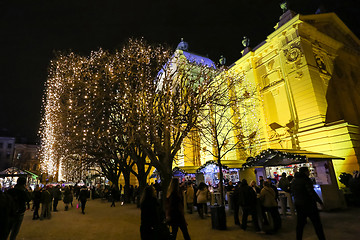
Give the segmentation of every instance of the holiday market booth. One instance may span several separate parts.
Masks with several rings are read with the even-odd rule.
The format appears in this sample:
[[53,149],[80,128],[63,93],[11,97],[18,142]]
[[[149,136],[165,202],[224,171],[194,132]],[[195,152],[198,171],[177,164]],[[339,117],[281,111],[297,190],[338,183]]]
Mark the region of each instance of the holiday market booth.
[[174,167],[172,171],[173,177],[174,177],[178,178],[180,183],[190,181],[194,181],[196,178],[196,171],[194,167]]
[[329,155],[302,150],[284,149],[268,149],[261,152],[260,154],[253,158],[248,158],[245,164],[243,164],[244,171],[254,171],[255,176],[258,184],[260,176],[265,177],[263,179],[270,178],[277,182],[280,180],[281,175],[285,172],[287,176],[294,176],[300,167],[304,166],[309,167],[310,173],[310,177],[314,183],[314,189],[317,193],[324,203],[324,208],[327,210],[341,208],[345,207],[345,202],[341,191],[339,190],[332,161],[333,160],[343,160],[345,159]]
[[[218,190],[220,180],[219,173],[219,167],[217,161],[208,161],[196,170],[196,175],[197,185],[201,182],[205,182],[209,187],[212,196],[211,199],[211,204],[218,203],[220,202],[220,193]],[[239,174],[240,169],[240,165],[232,166],[230,169],[228,165],[222,164],[222,169],[225,189],[230,182],[236,184],[240,181]],[[229,201],[229,196],[225,196],[225,200]]]
[[37,184],[39,184],[39,176],[31,172],[25,170],[21,170],[15,167],[10,167],[10,168],[3,170],[5,171],[0,172],[0,183],[3,188],[9,188],[15,185],[16,185],[17,180],[19,177],[23,177],[27,179],[27,186],[30,186],[33,190]]

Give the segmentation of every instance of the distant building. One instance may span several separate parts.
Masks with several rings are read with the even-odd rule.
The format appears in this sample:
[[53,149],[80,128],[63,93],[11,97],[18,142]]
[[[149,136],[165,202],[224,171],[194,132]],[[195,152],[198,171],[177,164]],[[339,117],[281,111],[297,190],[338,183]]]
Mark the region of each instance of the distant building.
[[15,138],[13,137],[0,137],[0,171],[4,170],[12,166],[12,162],[15,144]]
[[40,161],[38,155],[40,147],[38,145],[24,144],[15,144],[14,155],[14,161],[13,159],[14,166],[22,170],[26,170],[36,174],[39,175],[40,173]]

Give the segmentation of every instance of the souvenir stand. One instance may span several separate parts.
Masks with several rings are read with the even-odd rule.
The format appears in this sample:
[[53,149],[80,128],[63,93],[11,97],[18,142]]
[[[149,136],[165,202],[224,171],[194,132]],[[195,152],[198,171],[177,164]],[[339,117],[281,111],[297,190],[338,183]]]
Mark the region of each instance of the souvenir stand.
[[35,174],[31,172],[23,170],[21,170],[15,167],[10,167],[10,168],[3,170],[5,171],[0,172],[0,182],[3,188],[8,188],[13,186],[16,185],[17,179],[20,177],[25,177],[27,181],[27,186],[30,186],[33,190],[37,184],[39,184],[38,176]]
[[194,178],[196,177],[194,172],[192,173],[190,173],[184,170],[183,167],[175,167],[172,172],[173,176],[174,177],[178,178],[180,183],[192,180],[196,179]]
[[[220,202],[220,192],[218,191],[219,181],[220,183],[219,176],[219,167],[217,162],[213,161],[208,161],[197,169],[197,184],[201,183],[199,182],[204,182],[209,186],[209,190],[211,194],[211,204],[218,203]],[[224,178],[224,181],[228,181],[229,177],[229,170],[227,166],[226,165],[222,165],[222,169]]]
[[306,166],[309,167],[310,173],[310,177],[314,183],[314,189],[323,201],[326,210],[341,208],[345,206],[345,202],[340,190],[339,190],[332,161],[333,160],[344,160],[341,158],[329,155],[302,150],[284,149],[268,149],[263,151],[254,158],[249,158],[243,166],[245,168],[253,167],[257,182],[259,182],[259,176],[263,176],[264,179],[269,177],[278,181],[283,172],[293,177],[300,167]]

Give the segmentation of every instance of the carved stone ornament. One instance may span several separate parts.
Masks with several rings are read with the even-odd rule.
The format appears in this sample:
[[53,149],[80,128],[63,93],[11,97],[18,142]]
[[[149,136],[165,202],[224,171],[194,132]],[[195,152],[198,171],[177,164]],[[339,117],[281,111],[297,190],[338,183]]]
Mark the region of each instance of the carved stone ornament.
[[291,45],[290,48],[284,51],[285,55],[286,58],[288,62],[292,63],[298,61],[300,59],[302,52],[299,43],[295,43]]
[[320,72],[326,74],[328,74],[328,72],[327,68],[325,64],[324,58],[320,55],[317,55],[316,53],[315,58],[315,59],[317,66],[318,67]]

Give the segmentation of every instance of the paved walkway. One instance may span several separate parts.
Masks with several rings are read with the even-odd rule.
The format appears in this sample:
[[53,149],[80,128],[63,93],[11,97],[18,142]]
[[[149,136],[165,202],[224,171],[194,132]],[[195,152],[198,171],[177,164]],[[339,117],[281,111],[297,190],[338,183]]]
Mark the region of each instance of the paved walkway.
[[[52,218],[49,220],[32,220],[32,211],[27,211],[19,234],[17,239],[34,240],[77,240],[104,239],[111,240],[115,239],[134,240],[140,239],[139,229],[140,221],[140,210],[133,204],[121,206],[118,202],[115,208],[111,208],[110,203],[99,200],[89,200],[85,210],[86,214],[82,215],[80,210],[74,207],[65,212],[63,202],[59,203],[59,212],[52,213]],[[295,239],[295,227],[296,221],[290,217],[283,218],[283,226],[279,233],[275,235],[257,234],[250,225],[246,231],[241,230],[238,226],[233,224],[233,216],[227,212],[227,230],[213,230],[211,227],[211,218],[200,219],[196,213],[186,215],[190,235],[193,240],[214,240],[221,239],[230,240],[249,239],[253,240],[264,239],[284,239],[288,240]],[[360,239],[360,208],[354,208],[350,209],[326,213],[321,213],[322,222],[324,226],[326,236],[328,240],[351,240]],[[305,228],[304,240],[313,240],[317,239],[310,221]],[[183,238],[180,230],[177,239],[182,240]]]

